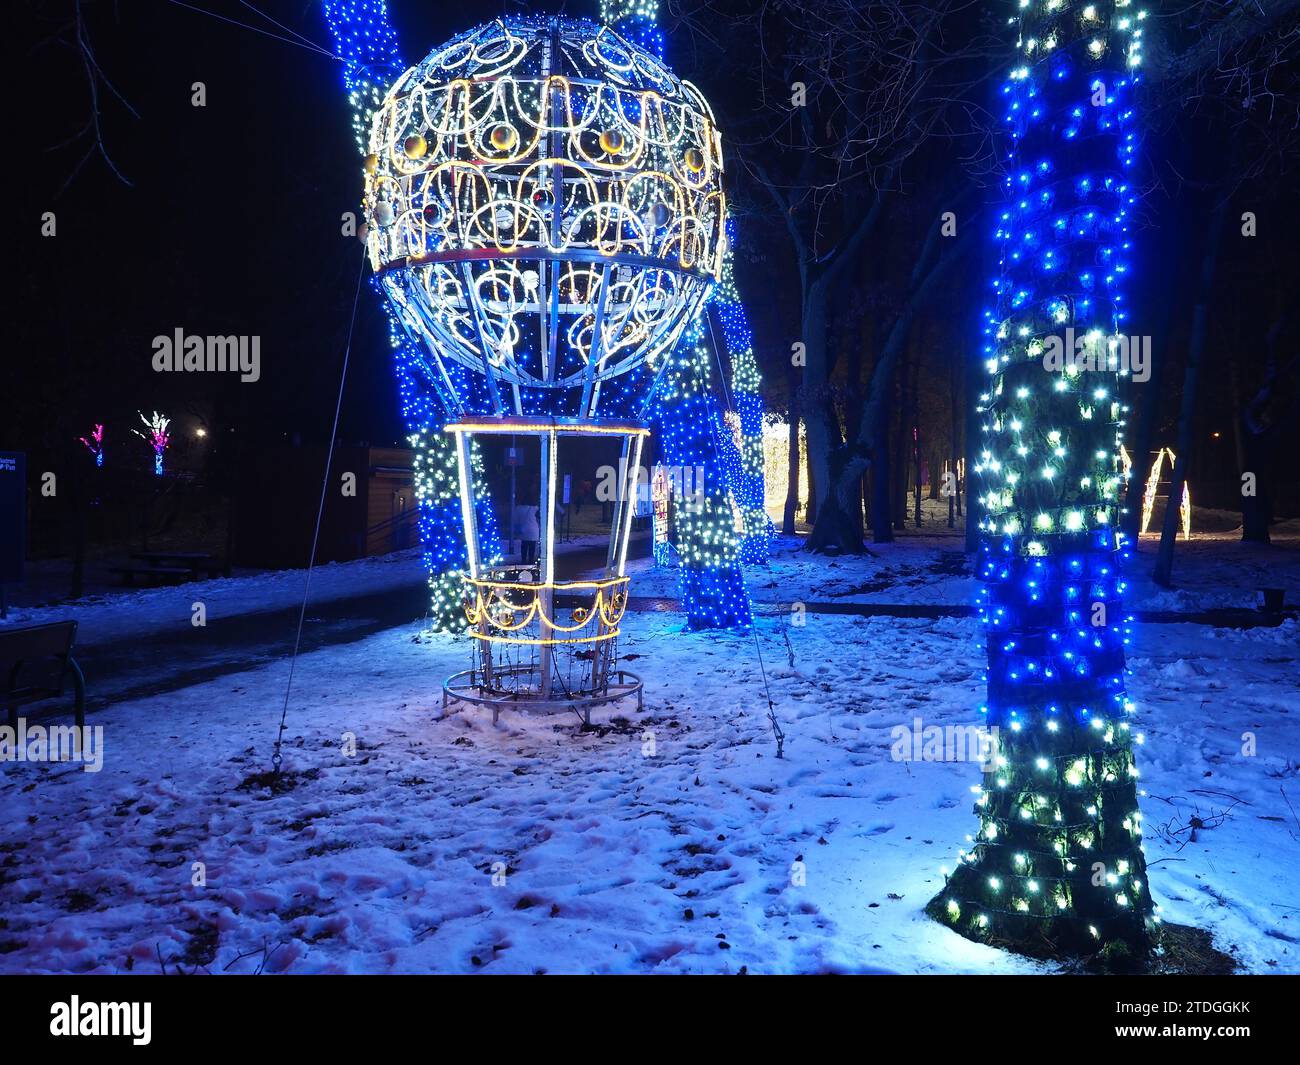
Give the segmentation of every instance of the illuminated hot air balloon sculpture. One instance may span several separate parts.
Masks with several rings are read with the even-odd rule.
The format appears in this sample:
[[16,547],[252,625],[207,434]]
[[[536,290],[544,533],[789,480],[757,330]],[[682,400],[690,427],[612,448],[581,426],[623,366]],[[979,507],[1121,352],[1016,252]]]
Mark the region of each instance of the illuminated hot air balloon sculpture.
[[[696,317],[721,273],[726,241],[720,141],[710,108],[696,87],[677,78],[661,60],[605,26],[565,18],[507,17],[460,35],[399,76],[373,114],[365,163],[368,255],[396,316],[410,335],[422,341],[420,375],[437,394],[455,440],[468,558],[466,611],[476,650],[474,667],[447,680],[444,695],[492,706],[579,707],[640,693],[640,680],[617,664],[617,639],[628,596],[626,561],[636,484],[654,391],[685,328]],[[622,441],[621,478],[602,578],[556,581],[554,516],[559,438],[596,434]],[[535,565],[487,565],[479,551],[470,439],[503,434],[538,440],[540,539]]]

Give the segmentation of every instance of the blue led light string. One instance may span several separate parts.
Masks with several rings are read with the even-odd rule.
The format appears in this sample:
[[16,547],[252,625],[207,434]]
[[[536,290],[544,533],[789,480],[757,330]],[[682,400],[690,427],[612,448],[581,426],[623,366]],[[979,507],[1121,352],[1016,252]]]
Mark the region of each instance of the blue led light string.
[[[430,594],[429,624],[436,631],[459,631],[467,627],[464,606],[464,575],[468,564],[454,439],[442,429],[447,417],[423,369],[423,350],[408,338],[388,308],[389,333],[402,413],[408,432],[408,442],[415,451],[413,474],[418,513],[417,524]],[[479,449],[471,449],[477,527],[484,564],[496,564],[503,559],[499,533]],[[472,374],[456,379],[464,394],[472,394]],[[378,299],[389,306],[377,280],[371,279]]]
[[659,0],[599,0],[599,17],[602,24],[616,29],[623,37],[662,60],[665,54],[665,40],[657,23]]
[[709,383],[710,354],[704,343],[701,323],[697,318],[683,336],[657,391],[657,426],[665,463],[673,471],[681,490],[674,492],[672,513],[679,564],[679,592],[691,630],[748,627],[753,618],[740,564],[740,537],[730,489],[719,459],[719,435],[727,433]]
[[[426,361],[420,343],[408,337],[375,278],[370,282],[386,311],[401,410],[411,446],[415,449],[414,484],[418,510],[417,524],[430,591],[430,624],[434,630],[459,631],[467,626],[463,604],[463,576],[467,561],[454,440],[441,430],[447,416],[424,366]],[[325,0],[323,7],[336,54],[343,60],[344,78],[359,155],[366,155],[372,118],[389,88],[407,69],[400,56],[396,34],[388,14],[386,0]],[[488,565],[501,559],[500,538],[481,460],[476,448],[473,454],[475,506],[481,550]],[[472,392],[473,385],[468,382],[464,394]]]
[[1137,147],[1135,100],[1145,15],[1129,1],[1017,0],[1017,63],[1002,89],[1009,144],[1005,198],[994,237],[1000,264],[992,286],[996,305],[985,313],[983,352],[989,382],[980,398],[982,441],[974,470],[981,483],[980,616],[988,638],[986,725],[997,735],[984,785],[974,788],[979,826],[929,912],[970,938],[1045,956],[1098,954],[1114,965],[1136,964],[1149,948],[1157,917],[1147,883],[1133,746],[1141,743],[1123,678],[1132,619],[1123,606],[1125,547],[1118,529],[1122,484],[1117,455],[1126,410],[1117,393],[1126,369],[1121,359],[1134,192],[1129,172]]
[[[711,298],[733,366],[732,387],[739,428],[737,435],[720,415],[710,382],[713,362],[708,346],[711,342],[697,322],[679,343],[676,358],[686,358],[688,370],[672,373],[656,395],[656,415],[667,465],[679,470],[705,469],[705,502],[701,511],[674,520],[682,599],[691,629],[748,626],[752,616],[739,565],[768,562],[772,527],[764,508],[761,381],[752,345],[752,336],[733,275],[734,224],[728,219],[728,242],[722,277]],[[657,25],[658,0],[600,0],[600,20],[662,60],[665,50],[663,36]],[[735,500],[743,524],[740,534],[735,533],[731,497]]]
[[721,281],[713,293],[712,310],[718,321],[732,367],[731,398],[738,424],[738,432],[728,440],[728,480],[741,512],[744,526],[740,555],[743,564],[764,564],[769,560],[773,525],[765,510],[763,431],[764,406],[761,394],[761,377],[753,348],[753,337],[734,277],[734,253],[736,234],[734,218],[728,218],[728,244]]
[[388,89],[406,69],[401,59],[396,34],[388,14],[386,0],[323,0],[324,13],[334,46],[334,52],[344,63],[344,82],[352,115],[352,126],[359,155],[366,155],[371,119]]

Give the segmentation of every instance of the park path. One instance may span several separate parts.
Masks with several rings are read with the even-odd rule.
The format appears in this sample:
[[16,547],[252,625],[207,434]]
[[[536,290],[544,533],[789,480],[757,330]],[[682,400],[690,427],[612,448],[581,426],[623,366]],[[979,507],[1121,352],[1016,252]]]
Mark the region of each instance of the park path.
[[[211,609],[202,628],[187,624],[158,625],[145,636],[135,634],[80,643],[76,654],[87,679],[88,709],[92,714],[114,703],[170,692],[289,657],[293,648],[299,608],[295,605],[262,610],[243,609],[227,614]],[[361,586],[354,594],[336,595],[315,603],[309,599],[302,638],[301,652],[356,643],[370,636],[419,621],[427,609],[427,589],[422,579],[374,590]],[[948,603],[869,603],[821,599],[798,603],[804,614],[929,620],[971,617],[972,607]],[[1184,623],[1240,629],[1277,624],[1283,617],[1245,609],[1215,609],[1194,612],[1137,611],[1140,623]],[[580,547],[557,556],[558,577],[571,580],[604,564],[604,546]],[[768,619],[791,618],[795,603],[774,598],[781,592],[756,589],[755,614]],[[668,595],[631,596],[628,607],[632,612],[674,614],[681,608],[676,598]],[[649,537],[639,536],[631,542],[631,558],[643,558],[649,554]],[[898,588],[899,598],[908,598],[908,588]]]

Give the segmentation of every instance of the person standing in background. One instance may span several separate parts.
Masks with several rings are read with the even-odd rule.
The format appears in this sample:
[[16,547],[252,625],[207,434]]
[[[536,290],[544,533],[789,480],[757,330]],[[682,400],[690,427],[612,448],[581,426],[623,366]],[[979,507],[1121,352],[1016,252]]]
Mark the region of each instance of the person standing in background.
[[536,562],[540,532],[537,504],[517,504],[514,510],[513,520],[521,539],[521,562],[525,565],[530,565]]

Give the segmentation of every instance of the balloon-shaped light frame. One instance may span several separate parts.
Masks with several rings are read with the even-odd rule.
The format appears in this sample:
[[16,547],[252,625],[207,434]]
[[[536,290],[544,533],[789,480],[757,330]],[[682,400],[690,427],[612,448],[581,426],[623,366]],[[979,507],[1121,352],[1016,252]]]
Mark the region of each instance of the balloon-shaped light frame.
[[[435,50],[396,81],[373,118],[365,171],[368,256],[408,331],[427,342],[430,375],[449,414],[550,415],[598,419],[603,384],[645,365],[658,372],[720,275],[726,237],[720,142],[711,110],[701,93],[646,51],[591,21],[511,17],[485,24]],[[656,374],[635,377],[636,397],[621,396],[624,417],[648,402]],[[487,389],[467,389],[451,363],[487,377]]]
[[[449,415],[444,430],[455,436],[468,558],[466,616],[477,650],[473,668],[447,679],[443,695],[493,708],[580,709],[641,693],[640,678],[618,667],[615,647],[629,590],[625,567],[649,405],[684,330],[695,320],[722,272],[726,240],[722,153],[712,112],[697,88],[677,78],[660,59],[605,26],[562,18],[508,17],[481,26],[436,49],[395,81],[373,117],[364,169],[367,254],[397,317],[429,353],[421,372]],[[557,582],[553,566],[559,438],[589,435],[621,440],[620,480],[604,574],[597,580]],[[485,565],[478,549],[475,509],[471,504],[472,437],[535,437],[540,457],[539,548],[536,564]]]

